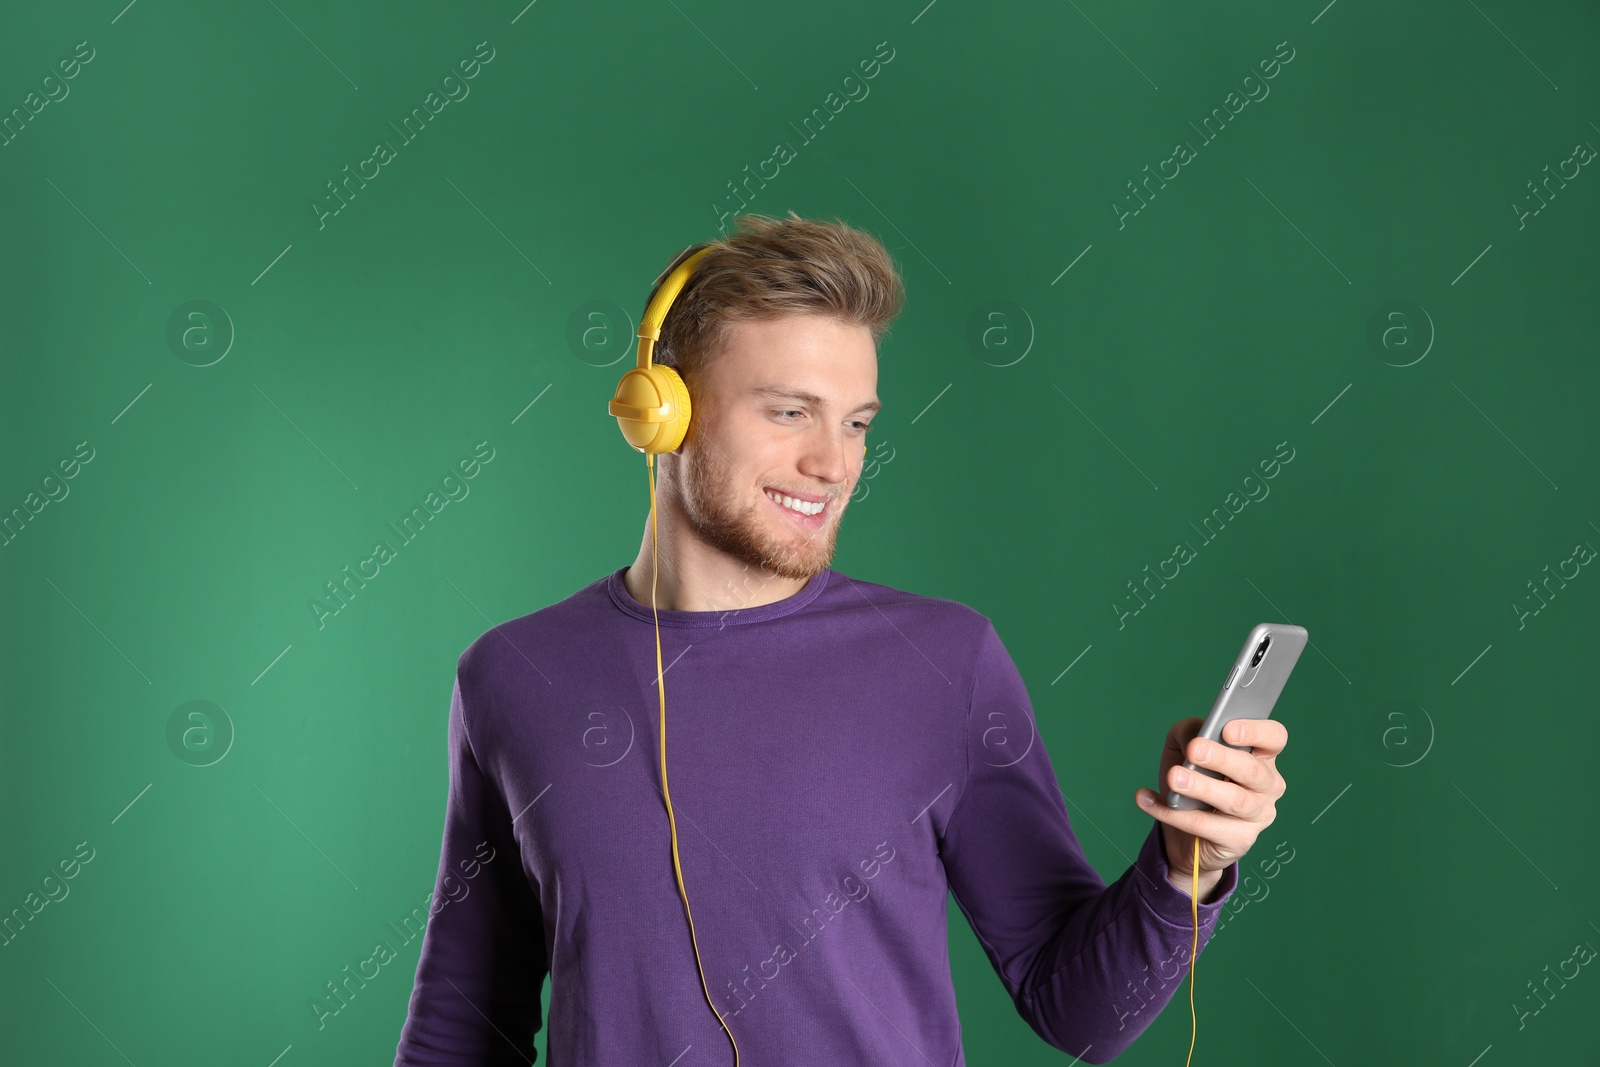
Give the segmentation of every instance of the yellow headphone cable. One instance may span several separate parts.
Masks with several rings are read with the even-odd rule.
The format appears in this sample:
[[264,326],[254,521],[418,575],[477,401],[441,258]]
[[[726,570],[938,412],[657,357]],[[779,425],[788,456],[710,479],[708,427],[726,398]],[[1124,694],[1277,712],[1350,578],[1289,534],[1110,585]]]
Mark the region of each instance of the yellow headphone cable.
[[1192,1027],[1191,1040],[1186,1066],[1191,1062],[1197,1033],[1197,1022],[1194,1005],[1194,972],[1198,942],[1198,906],[1200,842],[1198,835],[1194,835],[1194,854],[1192,868],[1191,908],[1194,926],[1189,971],[1189,997]]
[[655,623],[655,639],[659,703],[660,767],[662,791],[668,813],[671,838],[671,852],[677,884],[689,923],[692,944],[706,1000],[733,1044],[736,1067],[739,1062],[738,1046],[727,1024],[711,999],[698,949],[689,902],[684,884],[678,848],[675,821],[668,787],[666,753],[666,707],[664,691],[664,676],[657,604],[657,583],[659,572],[659,554],[657,536],[657,514],[653,454],[645,453],[651,500],[650,516],[653,561],[651,601],[652,612]]
[[654,455],[675,451],[686,437],[692,411],[688,389],[675,368],[653,364],[653,346],[659,338],[664,317],[700,260],[712,249],[710,242],[684,249],[657,280],[639,328],[636,366],[623,374],[608,408],[631,447],[645,454],[650,497],[650,524],[652,551],[651,604],[655,635],[659,721],[661,790],[668,814],[675,879],[683,901],[701,985],[707,1003],[731,1040],[737,1067],[740,1057],[736,1040],[711,997],[704,971],[683,876],[667,774],[666,747],[666,708],[658,604],[659,563],[658,512],[654,472]]

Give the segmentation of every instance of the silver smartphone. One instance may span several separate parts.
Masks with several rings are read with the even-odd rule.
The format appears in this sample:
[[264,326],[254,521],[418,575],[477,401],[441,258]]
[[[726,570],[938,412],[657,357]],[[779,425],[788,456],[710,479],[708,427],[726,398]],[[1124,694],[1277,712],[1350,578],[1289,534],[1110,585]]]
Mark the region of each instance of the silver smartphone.
[[[1242,647],[1197,736],[1246,752],[1254,751],[1251,747],[1238,745],[1222,740],[1222,730],[1227,723],[1239,718],[1262,719],[1268,718],[1308,639],[1308,631],[1297,625],[1262,623],[1252,628]],[[1171,808],[1213,810],[1211,805],[1167,788],[1165,800]],[[1186,758],[1182,767],[1218,779],[1227,780],[1222,774],[1196,765]]]

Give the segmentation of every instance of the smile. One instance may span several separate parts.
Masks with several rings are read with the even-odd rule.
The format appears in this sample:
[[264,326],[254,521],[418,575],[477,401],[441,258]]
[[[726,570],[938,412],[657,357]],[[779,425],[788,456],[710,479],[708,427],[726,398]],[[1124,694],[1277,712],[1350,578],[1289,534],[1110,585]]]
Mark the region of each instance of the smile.
[[819,501],[810,501],[798,499],[768,489],[764,491],[765,495],[776,504],[795,515],[810,518],[818,516],[826,509],[827,503],[826,499]]

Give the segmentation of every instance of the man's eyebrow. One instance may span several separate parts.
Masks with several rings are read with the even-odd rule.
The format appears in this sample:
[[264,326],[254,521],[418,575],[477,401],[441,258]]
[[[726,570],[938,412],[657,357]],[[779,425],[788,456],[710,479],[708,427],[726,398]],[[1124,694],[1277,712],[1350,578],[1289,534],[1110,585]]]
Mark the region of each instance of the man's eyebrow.
[[[783,388],[775,386],[762,386],[751,389],[751,394],[775,398],[795,400],[817,407],[825,406],[825,401],[815,394],[800,390]],[[853,411],[878,412],[883,405],[875,399],[858,405]]]

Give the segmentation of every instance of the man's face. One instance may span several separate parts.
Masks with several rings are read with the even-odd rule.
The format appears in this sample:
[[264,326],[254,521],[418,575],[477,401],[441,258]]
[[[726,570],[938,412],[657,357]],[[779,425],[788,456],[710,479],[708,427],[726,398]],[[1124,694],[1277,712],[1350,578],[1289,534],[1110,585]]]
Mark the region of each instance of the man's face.
[[[865,431],[876,411],[877,353],[868,327],[847,326],[817,315],[799,314],[771,320],[736,323],[729,329],[725,345],[704,361],[693,382],[690,430],[676,457],[682,476],[682,499],[692,534],[704,543],[770,576],[806,580],[830,565],[842,516],[863,466]],[[816,514],[805,514],[773,498],[785,495]]]

